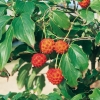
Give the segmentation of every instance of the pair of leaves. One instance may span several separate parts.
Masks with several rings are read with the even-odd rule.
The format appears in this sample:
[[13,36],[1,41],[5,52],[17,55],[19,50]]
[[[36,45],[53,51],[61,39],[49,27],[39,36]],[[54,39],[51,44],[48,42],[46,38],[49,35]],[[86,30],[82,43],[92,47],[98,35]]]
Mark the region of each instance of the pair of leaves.
[[75,44],[71,44],[68,50],[68,52],[63,55],[61,59],[60,66],[63,74],[66,80],[67,80],[67,84],[72,87],[74,87],[78,85],[77,79],[80,77],[81,77],[82,73],[81,72],[85,71],[88,67],[88,60],[85,53],[82,51],[82,49]]
[[[34,47],[35,42],[34,35],[35,25],[33,21],[31,20],[30,15],[31,14],[25,13],[22,14],[18,17],[13,19],[12,25],[9,29],[6,34],[7,34],[7,35],[4,41],[1,43],[0,48],[0,53],[1,51],[0,57],[1,61],[0,59],[0,69],[1,71],[7,62],[9,58],[12,46],[12,42],[13,34],[12,36],[13,32],[16,37],[17,38],[23,42],[26,42],[29,46]],[[5,25],[11,18],[10,16],[1,16],[0,19],[0,39],[2,36],[2,29]],[[1,0],[0,3],[2,2]],[[31,10],[30,11],[31,13]]]

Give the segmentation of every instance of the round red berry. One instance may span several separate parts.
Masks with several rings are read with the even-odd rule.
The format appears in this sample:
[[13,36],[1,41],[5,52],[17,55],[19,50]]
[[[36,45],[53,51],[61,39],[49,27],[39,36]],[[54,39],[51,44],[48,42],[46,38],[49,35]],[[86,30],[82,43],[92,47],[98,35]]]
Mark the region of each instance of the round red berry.
[[50,38],[41,40],[40,45],[40,49],[42,53],[49,54],[52,52],[53,52],[54,46],[55,43],[53,39],[48,39]]
[[53,84],[56,85],[61,83],[64,77],[62,75],[62,71],[60,69],[56,68],[52,68],[48,70],[47,75],[48,80]]
[[90,0],[83,0],[77,3],[83,8],[87,8],[90,4]]
[[32,65],[35,67],[40,67],[46,63],[47,59],[45,55],[41,53],[37,53],[33,55],[31,61]]
[[58,53],[61,54],[65,53],[68,49],[69,46],[65,41],[61,40],[57,40],[59,41],[55,42],[54,50]]

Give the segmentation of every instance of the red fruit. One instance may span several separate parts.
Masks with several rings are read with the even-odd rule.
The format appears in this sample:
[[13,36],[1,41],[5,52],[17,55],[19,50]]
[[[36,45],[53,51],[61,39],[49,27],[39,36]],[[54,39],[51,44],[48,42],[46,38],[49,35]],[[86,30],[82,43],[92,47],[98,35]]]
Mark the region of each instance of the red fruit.
[[53,39],[43,39],[40,43],[40,49],[42,53],[49,54],[52,52],[53,52],[54,47],[54,43],[55,44]]
[[83,0],[79,2],[78,2],[81,7],[83,8],[87,8],[90,4],[90,0]]
[[57,40],[59,41],[55,42],[54,50],[58,53],[61,54],[65,53],[68,49],[69,46],[65,41],[61,40]]
[[62,71],[61,70],[57,68],[55,69],[56,68],[52,68],[48,70],[47,75],[48,80],[53,84],[56,85],[61,83],[64,77],[62,75]]
[[37,53],[33,55],[31,61],[32,65],[35,67],[40,67],[44,64],[46,63],[47,59],[45,55],[40,53]]

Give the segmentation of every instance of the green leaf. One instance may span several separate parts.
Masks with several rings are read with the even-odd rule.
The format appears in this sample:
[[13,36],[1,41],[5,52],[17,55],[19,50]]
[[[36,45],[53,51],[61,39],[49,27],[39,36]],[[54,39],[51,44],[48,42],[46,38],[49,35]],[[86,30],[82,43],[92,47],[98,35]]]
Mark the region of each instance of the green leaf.
[[96,35],[95,40],[96,45],[100,45],[100,32]]
[[8,79],[10,75],[6,68],[4,68],[0,73],[0,77],[6,77]]
[[0,5],[6,5],[6,4],[5,0],[0,0]]
[[89,95],[90,100],[100,100],[100,90],[96,88],[97,89],[94,89],[92,94]]
[[2,36],[2,29],[11,18],[12,17],[8,16],[3,15],[5,16],[0,16],[0,40]]
[[39,9],[43,15],[44,14],[49,10],[49,7],[46,5],[47,4],[43,2],[39,2],[35,4],[37,5],[35,6],[39,7]]
[[17,94],[13,96],[12,100],[17,100],[23,96],[23,93],[17,93]]
[[39,98],[35,95],[35,94],[31,94],[30,97],[32,100],[35,100]]
[[18,46],[17,46],[12,53],[13,53],[14,56],[20,55],[19,54],[24,52],[25,54],[25,50],[28,54],[28,52],[31,53],[29,52],[34,53],[33,49],[26,44],[22,44]]
[[54,93],[50,93],[48,96],[48,100],[62,100],[61,96],[55,92]]
[[28,77],[29,71],[31,68],[31,64],[26,64],[22,66],[19,71],[17,79],[17,82],[19,89],[23,88],[24,84],[25,86],[26,81],[26,77]]
[[35,29],[35,25],[34,22],[33,22],[28,14],[23,13],[22,15],[14,19],[12,23],[14,29],[14,33],[17,39],[21,40],[23,42],[27,43],[29,46],[34,47],[35,41],[34,33]]
[[70,100],[82,100],[82,95],[80,94],[76,95]]
[[6,8],[7,7],[0,7],[0,16],[2,16],[3,15]]
[[37,89],[36,90],[39,95],[42,91],[45,85],[45,78],[43,74],[42,75],[37,77],[37,82],[36,83]]
[[93,10],[100,10],[100,0],[92,0],[90,6]]
[[70,100],[74,94],[72,92],[69,88],[67,84],[66,85],[66,81],[62,81],[64,82],[60,82],[62,83],[58,85],[59,88],[64,97]]
[[24,60],[20,59],[19,62],[19,64],[16,64],[12,70],[11,75],[14,75],[14,72],[15,74],[24,62],[25,64]]
[[16,13],[19,14],[23,13],[27,13],[32,14],[35,8],[35,4],[34,3],[30,1],[26,2],[22,1],[16,1],[14,8]]
[[55,26],[55,24],[51,19],[50,24],[51,28],[54,34],[58,36],[63,37],[66,35],[56,24]]
[[56,10],[52,12],[53,16],[52,14],[53,17],[52,18],[50,17],[52,21],[54,21],[55,24],[62,28],[67,29],[71,26],[71,24],[68,17],[67,17],[65,13],[61,11]]
[[86,55],[78,45],[74,44],[72,44],[68,50],[69,57],[71,61],[71,62],[76,69],[78,69],[83,72],[85,70],[88,68],[88,59]]
[[62,3],[66,1],[64,0],[49,0],[52,2],[56,4]]
[[8,99],[11,94],[11,92],[10,92],[6,95],[5,95],[1,98],[4,98],[0,100],[8,100]]
[[86,10],[81,10],[80,12],[80,16],[88,22],[86,23],[89,23],[93,21],[94,19],[94,13],[90,11]]
[[[65,54],[62,56],[60,66],[64,77],[67,81],[67,84],[72,87],[74,87],[78,85],[77,79],[81,76],[81,72],[80,74],[79,70],[76,69],[71,62],[71,60],[67,52],[66,54]],[[73,78],[73,76],[74,76],[74,77]]]
[[29,77],[27,85],[27,88],[30,89],[33,87],[33,83],[34,79],[36,76],[36,72],[34,70]]
[[0,70],[2,70],[6,64],[9,58],[12,48],[12,44],[13,32],[13,28],[11,25],[6,33],[6,36],[4,41],[0,44]]

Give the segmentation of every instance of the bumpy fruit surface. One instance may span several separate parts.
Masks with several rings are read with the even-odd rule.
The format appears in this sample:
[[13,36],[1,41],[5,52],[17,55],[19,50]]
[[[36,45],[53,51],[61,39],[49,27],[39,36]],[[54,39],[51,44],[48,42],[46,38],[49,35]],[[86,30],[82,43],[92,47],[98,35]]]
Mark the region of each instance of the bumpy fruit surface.
[[32,65],[35,67],[40,67],[44,64],[46,63],[47,59],[45,55],[41,53],[37,53],[33,55],[31,61]]
[[55,43],[53,39],[43,39],[42,41],[41,39],[40,45],[40,49],[42,53],[49,54],[52,52],[53,52],[54,46]]
[[54,50],[58,53],[61,54],[65,53],[68,49],[69,46],[65,41],[61,40],[57,40],[59,41],[55,42]]
[[83,8],[87,8],[90,4],[90,0],[83,0],[80,2],[78,2],[81,7]]
[[56,85],[61,83],[64,77],[62,75],[62,71],[60,69],[56,68],[52,68],[48,70],[47,75],[48,80],[53,84]]

